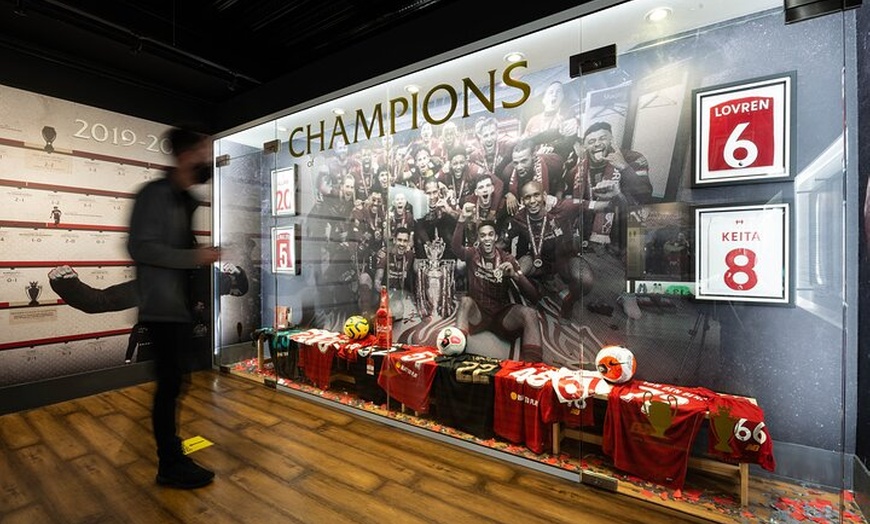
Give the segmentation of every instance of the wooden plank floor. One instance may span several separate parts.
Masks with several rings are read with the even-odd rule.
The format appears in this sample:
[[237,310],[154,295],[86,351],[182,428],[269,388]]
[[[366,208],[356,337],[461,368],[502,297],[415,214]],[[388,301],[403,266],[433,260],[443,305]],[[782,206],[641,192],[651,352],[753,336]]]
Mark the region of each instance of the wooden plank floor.
[[0,417],[0,523],[84,523],[173,522],[218,524],[223,522],[406,523],[520,522],[525,523],[645,523],[701,522],[658,506],[545,475],[364,419],[244,380],[210,371],[194,373],[181,410],[182,437],[202,436],[216,444],[194,453],[191,457],[217,472],[214,484],[192,492],[168,489],[155,485],[156,459],[150,428],[149,407],[154,383],[146,384]]

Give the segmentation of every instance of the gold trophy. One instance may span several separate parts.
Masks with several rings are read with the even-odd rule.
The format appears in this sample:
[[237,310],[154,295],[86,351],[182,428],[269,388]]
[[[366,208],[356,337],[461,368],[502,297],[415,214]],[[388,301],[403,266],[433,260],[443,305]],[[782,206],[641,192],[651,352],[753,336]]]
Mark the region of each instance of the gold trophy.
[[644,405],[647,406],[647,415],[653,430],[652,436],[659,438],[665,438],[665,431],[670,427],[673,417],[676,413],[678,408],[678,403],[676,398],[672,395],[667,395],[667,402],[652,400],[653,395],[650,391],[644,392]]
[[714,449],[727,454],[731,454],[733,450],[730,443],[730,439],[737,419],[730,416],[730,409],[721,406],[715,415],[711,414],[710,421],[715,430],[715,435],[717,442]]

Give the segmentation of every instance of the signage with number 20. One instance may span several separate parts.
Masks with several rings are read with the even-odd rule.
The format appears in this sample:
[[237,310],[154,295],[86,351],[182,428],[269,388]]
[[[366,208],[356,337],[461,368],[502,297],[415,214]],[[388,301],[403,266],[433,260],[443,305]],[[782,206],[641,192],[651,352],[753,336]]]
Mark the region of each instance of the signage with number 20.
[[295,172],[294,168],[285,168],[273,172],[272,189],[272,193],[273,215],[296,215],[295,194]]

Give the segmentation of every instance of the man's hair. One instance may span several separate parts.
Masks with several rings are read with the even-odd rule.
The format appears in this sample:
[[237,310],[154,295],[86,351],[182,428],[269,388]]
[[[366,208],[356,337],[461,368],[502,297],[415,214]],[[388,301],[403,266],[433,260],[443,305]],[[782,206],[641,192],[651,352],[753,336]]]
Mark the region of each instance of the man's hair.
[[534,141],[530,138],[526,137],[519,140],[515,145],[512,152],[524,151],[528,150],[533,152],[534,148]]
[[495,221],[491,220],[482,220],[478,225],[478,229],[477,227],[478,233],[483,227],[487,226],[491,227],[497,231],[497,225]]
[[203,141],[207,139],[207,135],[179,127],[175,127],[166,132],[166,137],[169,141],[172,148],[173,155],[177,158],[183,153],[197,148]]
[[410,230],[406,227],[397,227],[393,232],[393,238],[395,238],[400,234],[406,234],[410,236]]
[[483,128],[486,127],[492,126],[498,129],[498,121],[493,117],[481,117],[475,122],[474,131],[475,135],[479,135]]
[[525,189],[531,185],[533,185],[538,188],[542,193],[543,191],[543,184],[533,179],[526,182],[522,185],[520,189],[520,193],[522,193]]
[[431,156],[431,149],[427,144],[419,143],[415,145],[411,154],[411,157],[415,159],[420,152],[424,150]]
[[447,158],[448,160],[452,160],[456,155],[461,155],[467,158],[469,153],[465,147],[452,147],[448,149]]
[[583,137],[584,139],[590,134],[594,132],[604,130],[612,134],[612,128],[610,124],[606,122],[596,122],[589,126],[585,131]]
[[489,173],[483,172],[485,173],[481,173],[475,177],[473,182],[473,186],[475,189],[479,186],[481,182],[488,180],[492,182],[493,178],[492,177]]

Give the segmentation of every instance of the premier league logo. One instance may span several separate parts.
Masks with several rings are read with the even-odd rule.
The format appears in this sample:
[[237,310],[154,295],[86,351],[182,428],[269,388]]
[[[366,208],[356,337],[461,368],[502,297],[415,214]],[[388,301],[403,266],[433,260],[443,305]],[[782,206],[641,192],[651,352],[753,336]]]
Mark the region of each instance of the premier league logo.
[[42,290],[42,286],[36,281],[31,281],[27,287],[25,287],[25,291],[28,298],[30,299],[29,306],[34,306],[39,305],[38,299],[41,295]]

